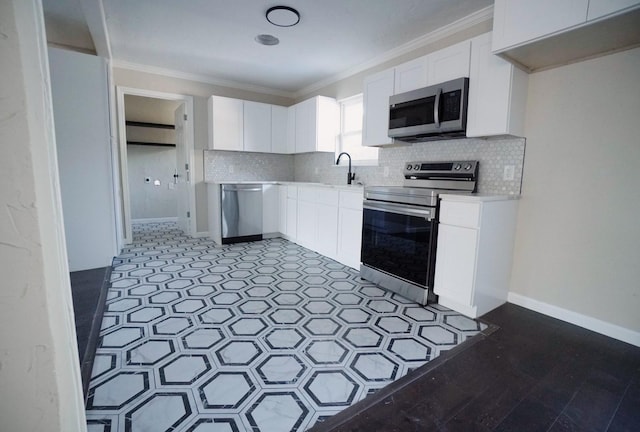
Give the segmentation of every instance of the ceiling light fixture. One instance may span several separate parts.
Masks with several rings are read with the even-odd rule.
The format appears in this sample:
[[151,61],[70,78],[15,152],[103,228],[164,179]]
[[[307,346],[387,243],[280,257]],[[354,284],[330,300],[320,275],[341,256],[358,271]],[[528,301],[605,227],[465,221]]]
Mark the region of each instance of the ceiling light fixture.
[[279,44],[279,39],[276,37],[272,35],[266,34],[261,34],[254,37],[255,41],[261,44],[270,46]]
[[299,23],[300,19],[300,14],[296,9],[286,6],[275,6],[268,9],[266,13],[266,19],[272,24],[276,26],[283,27],[290,27],[294,26]]

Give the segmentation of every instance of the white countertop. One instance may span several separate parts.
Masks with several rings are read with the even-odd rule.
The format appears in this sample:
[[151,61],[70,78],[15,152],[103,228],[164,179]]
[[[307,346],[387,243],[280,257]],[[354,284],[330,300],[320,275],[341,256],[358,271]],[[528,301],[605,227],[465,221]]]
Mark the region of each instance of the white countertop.
[[282,181],[233,181],[225,181],[205,182],[208,184],[220,185],[221,184],[269,184],[284,185],[301,186],[320,187],[337,189],[344,190],[349,190],[362,192],[364,187],[365,186],[359,185],[334,185],[322,183],[304,182]]
[[515,200],[520,199],[520,195],[512,195],[506,194],[502,195],[498,194],[485,194],[481,193],[469,194],[448,194],[440,194],[439,197],[443,200],[449,201],[470,202],[477,202],[498,201]]

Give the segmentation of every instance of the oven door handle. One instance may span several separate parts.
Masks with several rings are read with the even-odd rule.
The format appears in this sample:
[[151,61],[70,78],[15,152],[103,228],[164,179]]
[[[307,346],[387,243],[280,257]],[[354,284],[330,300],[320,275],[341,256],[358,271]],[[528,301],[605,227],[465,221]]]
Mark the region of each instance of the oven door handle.
[[422,208],[408,207],[409,206],[395,204],[369,201],[365,201],[363,204],[364,209],[383,211],[397,214],[420,217],[430,221],[434,219],[435,215],[435,209]]

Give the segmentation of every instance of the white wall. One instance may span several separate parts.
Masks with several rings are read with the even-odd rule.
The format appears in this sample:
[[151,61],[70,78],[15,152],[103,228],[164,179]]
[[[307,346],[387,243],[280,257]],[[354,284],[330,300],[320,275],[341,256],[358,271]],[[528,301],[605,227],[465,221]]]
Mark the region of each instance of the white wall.
[[103,58],[50,47],[49,52],[55,126],[69,264],[71,271],[75,271],[110,266],[113,258],[117,254],[114,201],[111,160],[107,76],[106,65]]
[[[95,48],[91,34],[87,25],[84,21],[84,16],[81,3],[81,0],[44,0],[42,1],[45,12],[45,23],[47,40],[50,45],[62,47],[95,55]],[[73,12],[76,16],[68,16],[68,8],[73,8]]]
[[640,183],[638,175],[640,164],[640,49],[634,49],[530,75],[526,121],[527,145],[511,289],[516,294],[630,330],[628,336],[640,344]]
[[[173,177],[176,167],[176,147],[169,147],[134,145],[129,145],[127,149],[127,160],[129,184],[129,192],[131,207],[131,216],[133,220],[153,218],[177,218],[177,196],[173,181]],[[144,182],[146,177],[152,180],[148,183]],[[156,180],[160,182],[159,186],[153,185]]]
[[85,431],[86,427],[66,254],[51,105],[46,45],[41,7],[39,0],[0,1],[0,77],[0,140],[3,154],[0,160],[0,268],[2,279],[0,286],[0,431],[37,431],[68,432]]

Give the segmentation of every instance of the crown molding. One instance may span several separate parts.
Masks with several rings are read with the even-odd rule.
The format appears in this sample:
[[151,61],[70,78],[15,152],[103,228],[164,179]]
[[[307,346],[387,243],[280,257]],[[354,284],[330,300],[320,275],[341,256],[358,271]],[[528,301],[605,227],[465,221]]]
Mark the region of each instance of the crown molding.
[[179,71],[147,65],[139,64],[122,60],[115,59],[111,62],[113,67],[147,73],[191,81],[241,90],[248,91],[293,99],[295,94],[291,92],[284,91],[261,86],[216,78],[208,75],[191,73]]
[[479,24],[489,21],[493,19],[493,4],[464,17],[452,23],[417,38],[384,53],[366,62],[299,90],[294,93],[295,98],[298,98],[356,74],[384,63],[395,58],[422,47],[436,42],[450,36]]

